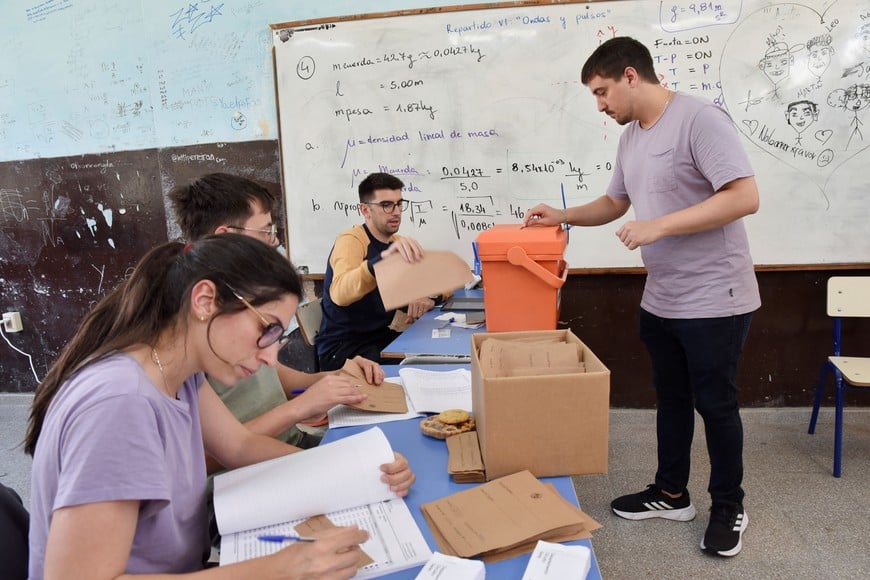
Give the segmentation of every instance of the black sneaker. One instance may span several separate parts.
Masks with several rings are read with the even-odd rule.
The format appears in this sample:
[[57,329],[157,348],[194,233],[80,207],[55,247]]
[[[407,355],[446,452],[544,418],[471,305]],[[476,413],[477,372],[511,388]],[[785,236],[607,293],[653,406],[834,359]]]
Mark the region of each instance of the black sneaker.
[[697,512],[691,502],[688,491],[684,491],[680,498],[672,498],[666,495],[654,484],[650,484],[645,491],[619,497],[611,502],[611,508],[616,515],[631,520],[639,520],[651,518],[661,518],[679,521],[689,521],[695,518]]
[[700,544],[701,549],[709,553],[721,556],[729,557],[737,555],[742,550],[742,535],[748,524],[748,516],[741,504],[714,504],[711,508],[710,520],[705,535]]

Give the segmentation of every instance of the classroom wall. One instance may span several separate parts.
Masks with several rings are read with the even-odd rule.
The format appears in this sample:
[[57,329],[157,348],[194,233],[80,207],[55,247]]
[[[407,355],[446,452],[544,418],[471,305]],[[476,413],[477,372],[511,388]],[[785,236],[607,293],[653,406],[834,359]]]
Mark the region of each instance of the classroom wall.
[[[173,0],[144,1],[48,0],[0,5],[0,43],[6,65],[0,72],[0,312],[20,311],[25,331],[0,335],[0,392],[32,392],[73,332],[82,315],[125,275],[146,250],[177,235],[164,195],[175,184],[212,171],[236,172],[257,180],[276,191],[280,190],[279,148],[267,25],[272,22],[441,5],[444,1],[236,0],[190,4]],[[802,405],[810,403],[810,389],[830,344],[830,320],[824,315],[824,283],[837,270],[766,271],[759,274],[764,305],[754,321],[740,377],[745,405]],[[637,338],[637,311],[643,275],[618,273],[572,275],[562,293],[562,322],[591,346],[612,369],[614,406],[652,406],[647,357]],[[861,344],[868,327],[853,323],[846,327],[846,344]],[[288,359],[305,365],[310,353],[295,343]],[[865,268],[845,272],[869,275]]]

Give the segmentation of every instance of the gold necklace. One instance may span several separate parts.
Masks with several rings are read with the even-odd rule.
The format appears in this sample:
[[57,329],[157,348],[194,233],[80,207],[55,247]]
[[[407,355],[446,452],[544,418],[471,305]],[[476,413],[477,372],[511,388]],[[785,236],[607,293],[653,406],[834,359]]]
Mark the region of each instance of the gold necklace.
[[664,104],[660,113],[655,119],[647,128],[650,128],[656,124],[661,118],[664,114],[671,100],[675,94],[675,91],[668,90],[667,88],[668,96]]
[[172,396],[166,377],[164,368],[157,353],[156,349],[153,346],[151,350],[152,359],[157,366],[163,381],[164,387],[167,395]]

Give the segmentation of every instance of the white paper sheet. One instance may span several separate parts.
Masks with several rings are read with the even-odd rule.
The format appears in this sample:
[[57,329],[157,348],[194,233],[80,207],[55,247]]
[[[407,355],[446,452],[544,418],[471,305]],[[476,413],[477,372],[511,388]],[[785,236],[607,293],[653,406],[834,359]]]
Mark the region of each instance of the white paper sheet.
[[409,368],[403,368],[399,370],[406,392],[414,409],[421,412],[432,413],[439,413],[448,409],[462,409],[470,412],[472,408],[471,373],[465,369],[457,369],[449,371],[434,371]]
[[[360,548],[375,561],[356,572],[355,578],[372,578],[418,565],[426,561],[432,554],[403,499],[396,499],[325,514],[337,526],[357,525],[368,532],[370,537]],[[295,533],[295,526],[301,523],[304,519],[233,534],[222,537],[220,556],[221,566],[257,557],[269,555],[281,549],[284,545],[257,540],[258,535],[285,534]]]
[[395,456],[389,443],[382,431],[375,427],[361,433],[307,450],[217,475],[214,480],[214,502],[219,531],[224,535],[382,501],[397,497],[381,479],[380,465],[394,461]]
[[584,546],[570,546],[542,541],[538,542],[521,580],[585,580],[591,567],[591,550]]
[[485,566],[482,561],[466,559],[434,552],[415,580],[485,580],[486,574]]
[[477,329],[484,325],[482,322],[472,323],[466,323],[466,313],[447,311],[435,317],[436,320],[442,321],[445,328],[448,326],[455,326],[460,328]]

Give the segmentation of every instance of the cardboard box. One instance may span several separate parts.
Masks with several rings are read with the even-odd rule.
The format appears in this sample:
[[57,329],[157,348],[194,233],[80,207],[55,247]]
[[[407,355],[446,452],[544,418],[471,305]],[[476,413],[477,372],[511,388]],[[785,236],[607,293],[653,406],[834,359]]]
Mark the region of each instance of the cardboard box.
[[[537,477],[607,473],[608,450],[610,372],[594,353],[569,330],[519,332],[479,333],[472,335],[471,363],[472,379],[472,402],[487,481],[528,468]],[[567,374],[542,374],[529,377],[486,377],[479,358],[480,344],[488,338],[503,340],[518,340],[534,338],[555,338],[579,345],[586,372]]]

